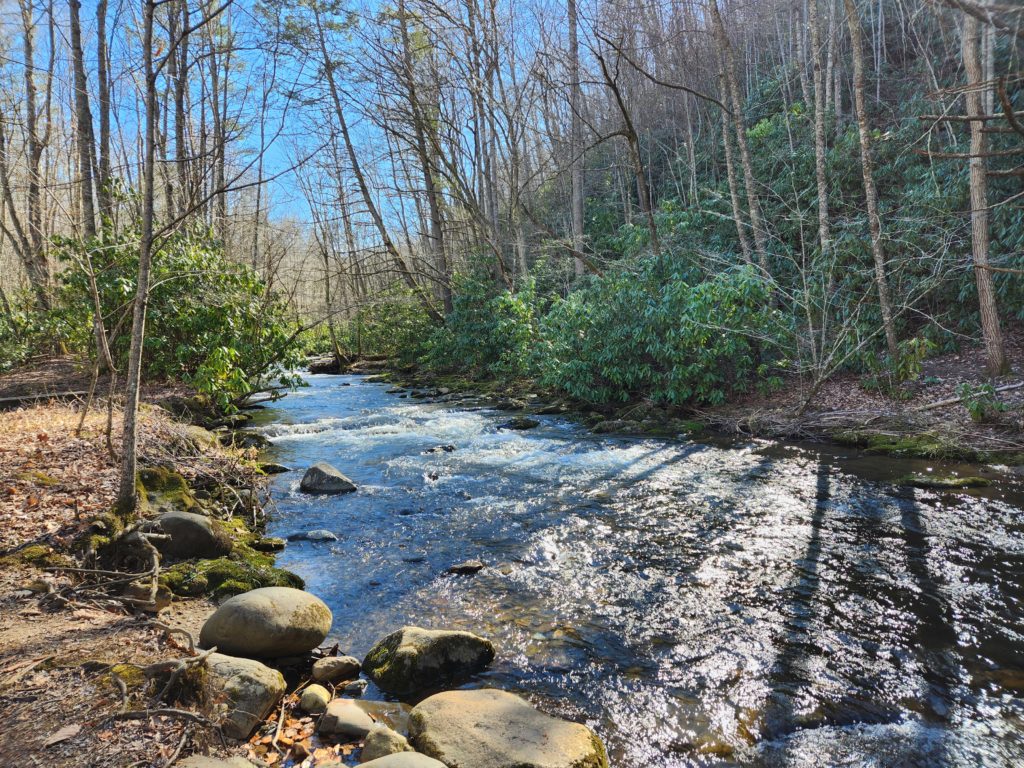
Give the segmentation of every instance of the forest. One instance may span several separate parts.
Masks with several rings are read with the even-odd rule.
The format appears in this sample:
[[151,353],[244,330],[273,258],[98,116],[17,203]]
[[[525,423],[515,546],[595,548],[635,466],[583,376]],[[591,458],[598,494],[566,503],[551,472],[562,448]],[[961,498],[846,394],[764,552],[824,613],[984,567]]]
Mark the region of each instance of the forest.
[[85,768],[342,768],[684,768],[858,765],[992,767],[1024,764],[1020,613],[1024,590],[1024,4],[1013,0],[0,0],[0,614],[0,763]]

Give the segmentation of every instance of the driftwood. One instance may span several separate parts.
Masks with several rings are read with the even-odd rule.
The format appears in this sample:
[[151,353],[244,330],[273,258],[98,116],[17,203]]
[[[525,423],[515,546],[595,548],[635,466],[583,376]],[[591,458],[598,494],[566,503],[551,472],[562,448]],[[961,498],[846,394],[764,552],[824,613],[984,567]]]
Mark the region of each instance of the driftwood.
[[16,396],[0,397],[0,410],[10,410],[24,405],[56,399],[79,399],[89,396],[88,390],[82,390],[80,391],[70,391],[46,393],[35,393]]
[[[948,398],[913,408],[912,411],[917,412],[926,411],[961,402],[964,398],[957,396],[958,397]],[[1019,382],[1014,384],[1002,386],[993,390],[997,393],[1014,390],[1024,387],[1024,382]]]

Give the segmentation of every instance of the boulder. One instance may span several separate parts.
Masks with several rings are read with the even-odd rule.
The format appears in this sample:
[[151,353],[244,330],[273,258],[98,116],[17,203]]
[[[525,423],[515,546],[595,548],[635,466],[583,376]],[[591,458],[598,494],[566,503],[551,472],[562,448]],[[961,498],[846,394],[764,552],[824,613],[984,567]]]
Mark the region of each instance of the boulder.
[[316,529],[311,531],[292,534],[288,534],[288,541],[338,541],[337,535],[326,529]]
[[327,657],[319,659],[314,663],[312,670],[312,678],[318,682],[324,682],[335,684],[357,678],[361,667],[359,660],[349,656]]
[[234,657],[214,652],[207,660],[208,674],[207,678],[208,694],[211,700],[219,702],[223,717],[221,724],[225,734],[235,739],[246,739],[270,711],[285,692],[285,681],[281,673],[255,660]]
[[601,740],[586,726],[552,717],[537,710],[518,696],[498,689],[448,691],[429,697],[414,708],[410,720],[410,741],[417,750],[442,762],[450,768],[609,768],[606,753]]
[[310,714],[319,714],[325,711],[332,697],[330,692],[321,685],[313,684],[304,689],[300,701],[299,705],[302,710]]
[[533,429],[540,425],[539,421],[529,417],[521,416],[517,416],[499,425],[498,429],[521,431]]
[[413,752],[401,752],[372,760],[361,765],[365,768],[447,768],[444,764],[424,755]]
[[331,465],[324,462],[319,462],[308,468],[300,482],[300,488],[304,493],[319,494],[336,494],[356,491],[356,485],[347,477]]
[[319,731],[326,735],[330,735],[348,737],[352,739],[363,739],[374,725],[373,719],[362,709],[357,706],[352,700],[344,699],[335,699],[329,703],[319,725]]
[[358,700],[353,703],[373,719],[375,723],[385,725],[398,732],[405,734],[408,730],[408,723],[412,708],[408,703],[374,700]]
[[393,754],[414,751],[406,738],[386,725],[376,724],[369,732],[365,738],[359,762],[366,762]]
[[237,595],[222,603],[203,625],[200,635],[200,645],[205,648],[216,646],[219,650],[236,655],[257,658],[271,658],[304,654],[322,643],[330,630],[333,618],[330,609],[318,598],[304,591],[287,587],[265,587]]
[[193,755],[175,763],[176,768],[254,768],[254,764],[243,758],[238,756],[225,758],[218,758],[199,755]]
[[452,566],[447,569],[447,573],[458,575],[472,575],[485,568],[485,564],[477,559],[472,559]]
[[163,556],[173,559],[213,559],[227,555],[232,551],[233,543],[229,533],[221,523],[203,515],[182,511],[172,511],[161,515],[156,521],[156,526],[170,539],[154,542]]
[[411,694],[434,688],[450,680],[465,677],[481,670],[493,661],[495,654],[494,645],[488,640],[466,631],[430,630],[409,626],[392,633],[378,642],[369,652],[363,662],[363,670],[381,689],[400,696]]

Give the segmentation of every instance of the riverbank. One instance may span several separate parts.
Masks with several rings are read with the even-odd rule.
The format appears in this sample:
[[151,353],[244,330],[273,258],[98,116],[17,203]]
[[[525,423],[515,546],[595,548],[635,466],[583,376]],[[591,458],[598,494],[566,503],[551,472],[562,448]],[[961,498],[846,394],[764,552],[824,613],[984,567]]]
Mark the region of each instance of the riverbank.
[[[839,374],[821,385],[807,404],[811,383],[792,376],[775,393],[744,393],[719,406],[690,408],[659,405],[643,400],[619,404],[596,405],[584,403],[542,389],[533,381],[476,380],[374,361],[354,364],[349,371],[377,375],[409,390],[412,396],[450,397],[472,396],[509,411],[564,414],[578,418],[595,432],[665,436],[711,433],[773,439],[791,439],[839,443],[881,455],[951,460],[1016,466],[1024,464],[1024,342],[1016,336],[1007,341],[1012,373],[991,381],[986,373],[984,351],[979,349],[937,356],[924,361],[916,378],[887,387],[863,375]],[[995,390],[989,395],[984,392],[986,384]],[[965,385],[971,394],[961,398]]]

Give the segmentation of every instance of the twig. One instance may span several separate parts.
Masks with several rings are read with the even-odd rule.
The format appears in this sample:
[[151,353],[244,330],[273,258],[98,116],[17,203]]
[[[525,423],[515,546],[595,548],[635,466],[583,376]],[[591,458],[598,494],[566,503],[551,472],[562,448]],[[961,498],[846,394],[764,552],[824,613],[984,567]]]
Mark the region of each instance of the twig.
[[[155,704],[162,701],[188,667],[198,665],[204,663],[209,656],[216,651],[216,645],[210,649],[204,651],[198,655],[193,657],[187,657],[176,662],[171,670],[169,678],[162,690],[151,700],[151,704]],[[166,662],[153,666],[161,666],[166,668]]]
[[213,727],[214,723],[207,718],[197,713],[176,708],[163,707],[140,710],[132,710],[116,713],[109,716],[108,719],[112,720],[139,719],[146,719],[159,716],[176,717],[198,723],[208,726]]
[[174,751],[164,764],[163,768],[169,768],[174,764],[188,740],[191,734],[190,728],[186,725],[181,738],[175,750]]
[[188,651],[195,653],[195,640],[192,634],[187,630],[183,628],[170,626],[158,621],[150,621],[149,625],[161,629],[168,635],[176,633],[185,636],[188,642]]

